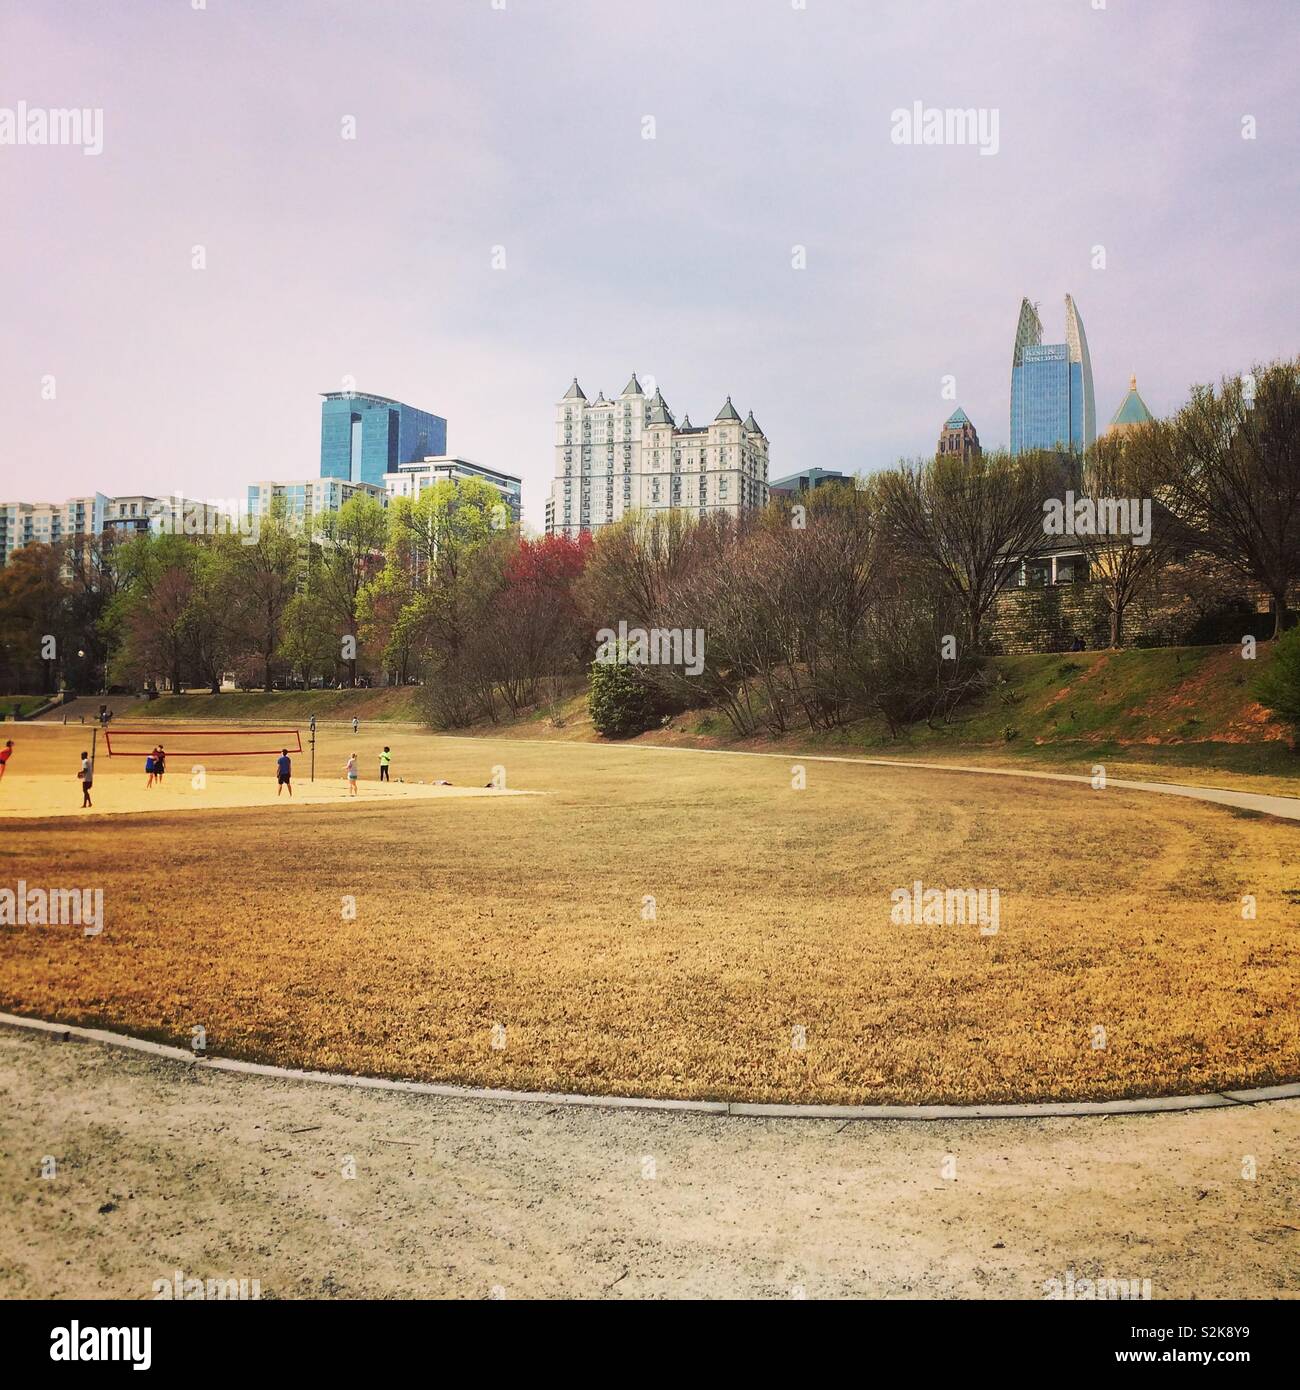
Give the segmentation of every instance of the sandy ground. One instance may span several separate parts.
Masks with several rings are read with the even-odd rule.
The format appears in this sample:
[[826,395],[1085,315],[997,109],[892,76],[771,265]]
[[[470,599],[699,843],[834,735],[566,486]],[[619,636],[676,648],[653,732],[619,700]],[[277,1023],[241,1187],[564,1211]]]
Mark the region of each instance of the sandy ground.
[[[1153,1298],[1278,1298],[1300,1289],[1300,1102],[1278,1102],[1225,1111],[1082,1120],[930,1122],[767,1121],[369,1094],[216,1073],[89,1044],[61,1043],[0,1030],[0,1296],[150,1298],[154,1281],[175,1275],[259,1279],[262,1297],[1041,1297],[1045,1280],[1066,1276],[1151,1280]],[[55,1158],[55,1177],[40,1177],[44,1156]]]
[[[85,819],[124,813],[162,813],[276,806],[282,809],[382,802],[403,802],[477,796],[498,797],[523,794],[515,789],[478,786],[435,786],[430,779],[378,781],[370,754],[376,737],[369,735],[366,746],[367,757],[355,796],[349,793],[343,770],[347,754],[337,755],[338,736],[318,758],[316,781],[308,780],[309,754],[293,753],[293,794],[277,791],[274,756],[197,759],[178,751],[169,756],[166,777],[149,787],[142,757],[108,757],[102,737],[98,742],[91,808],[83,808],[79,772],[81,748],[90,748],[90,730],[26,724],[21,731],[21,741],[0,785],[0,819],[28,819],[73,816]],[[175,747],[184,740],[180,729],[164,738]],[[59,764],[51,765],[56,750]]]

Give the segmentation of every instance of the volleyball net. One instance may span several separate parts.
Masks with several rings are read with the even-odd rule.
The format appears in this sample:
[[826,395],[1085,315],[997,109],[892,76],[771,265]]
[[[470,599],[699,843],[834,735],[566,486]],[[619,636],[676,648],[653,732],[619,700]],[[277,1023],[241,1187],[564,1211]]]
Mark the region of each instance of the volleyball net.
[[109,757],[146,757],[161,745],[167,755],[182,758],[219,758],[243,756],[275,756],[286,750],[293,754],[303,750],[298,728],[268,729],[206,729],[174,725],[169,727],[109,726],[103,735]]

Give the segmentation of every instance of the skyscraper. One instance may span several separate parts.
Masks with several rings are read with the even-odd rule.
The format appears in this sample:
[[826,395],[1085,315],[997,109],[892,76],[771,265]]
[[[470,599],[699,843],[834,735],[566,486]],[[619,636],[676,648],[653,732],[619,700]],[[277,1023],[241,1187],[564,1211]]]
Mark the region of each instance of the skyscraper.
[[956,455],[967,461],[980,455],[982,451],[976,429],[963,409],[958,407],[946,421],[939,437],[936,453],[940,456]]
[[1071,296],[1066,294],[1066,342],[1055,344],[1042,343],[1043,327],[1035,305],[1025,298],[1022,302],[1013,353],[1010,423],[1010,453],[1015,454],[1038,448],[1080,453],[1092,446],[1096,437],[1095,405],[1090,357],[1082,322]]
[[385,473],[398,471],[400,464],[446,453],[446,419],[388,398],[356,392],[322,393],[320,477],[367,483],[383,490]]

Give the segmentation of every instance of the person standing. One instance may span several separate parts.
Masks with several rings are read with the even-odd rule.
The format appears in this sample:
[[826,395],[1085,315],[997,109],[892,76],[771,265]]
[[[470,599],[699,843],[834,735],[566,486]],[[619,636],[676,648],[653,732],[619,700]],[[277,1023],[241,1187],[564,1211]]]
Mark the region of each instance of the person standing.
[[350,756],[346,765],[345,770],[348,781],[349,795],[354,797],[357,793],[358,770],[357,761],[357,756],[354,751]]
[[277,780],[277,799],[283,790],[287,789],[292,799],[293,795],[291,781],[291,761],[286,748],[282,748],[281,753],[276,762]]
[[13,744],[13,740],[7,740],[4,746],[0,751],[0,780],[2,780],[9,760],[12,754]]
[[156,776],[156,770],[157,748],[156,746],[146,758],[145,769],[147,776],[146,789],[152,787]]
[[358,731],[359,723],[358,719],[355,715],[352,720],[352,730],[355,736]]
[[155,775],[159,785],[162,782],[165,770],[165,751],[160,744],[155,752]]
[[390,780],[389,771],[391,760],[391,754],[389,746],[385,745],[379,759],[379,771],[380,781],[387,782]]
[[90,794],[93,782],[93,761],[84,749],[81,755],[81,769],[78,776],[83,786],[83,808],[92,807],[92,803]]

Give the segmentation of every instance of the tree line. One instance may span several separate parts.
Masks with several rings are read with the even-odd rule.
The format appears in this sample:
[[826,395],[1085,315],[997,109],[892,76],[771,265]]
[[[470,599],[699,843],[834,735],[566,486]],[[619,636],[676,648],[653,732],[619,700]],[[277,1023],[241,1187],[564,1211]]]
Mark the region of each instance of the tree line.
[[[386,507],[360,494],[305,529],[277,505],[246,535],[148,534],[23,547],[0,574],[0,681],[9,691],[219,688],[227,672],[246,688],[412,683],[429,723],[448,728],[517,713],[591,681],[594,709],[610,732],[627,732],[688,706],[713,706],[741,733],[829,728],[871,713],[896,730],[918,719],[943,719],[984,680],[992,614],[1001,590],[1056,543],[1044,517],[1048,499],[1130,499],[1147,505],[1141,543],[1112,531],[1074,530],[1114,646],[1124,642],[1127,614],[1170,566],[1204,556],[1270,597],[1275,634],[1282,631],[1300,570],[1300,362],[1287,360],[1193,392],[1176,416],[1101,438],[1083,458],[1048,452],[917,459],[739,517],[692,518],[671,509],[632,515],[592,537],[530,539],[502,523],[501,497],[486,482],[443,482]],[[702,635],[698,660],[649,663],[626,651],[592,665],[599,631],[623,629]]]

